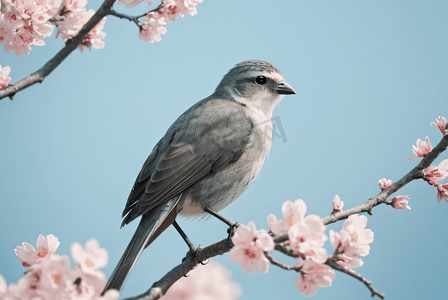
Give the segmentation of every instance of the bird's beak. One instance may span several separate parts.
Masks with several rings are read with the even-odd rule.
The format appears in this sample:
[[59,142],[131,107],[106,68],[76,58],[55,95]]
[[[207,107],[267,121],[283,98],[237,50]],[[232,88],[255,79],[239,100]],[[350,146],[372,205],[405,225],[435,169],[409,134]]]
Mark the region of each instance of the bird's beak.
[[296,94],[295,90],[288,84],[286,82],[282,82],[278,84],[274,89],[279,94]]

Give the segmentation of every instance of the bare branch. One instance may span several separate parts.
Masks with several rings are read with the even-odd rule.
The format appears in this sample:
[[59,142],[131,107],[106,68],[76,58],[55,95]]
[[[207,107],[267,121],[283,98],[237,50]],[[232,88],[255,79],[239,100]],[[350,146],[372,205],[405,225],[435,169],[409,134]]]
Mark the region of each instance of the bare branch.
[[377,296],[382,299],[384,299],[385,295],[384,294],[377,291],[371,286],[372,282],[367,280],[366,278],[361,276],[361,275],[352,270],[347,270],[340,266],[333,260],[326,260],[325,264],[336,270],[349,275],[357,279],[366,285],[366,287],[370,290],[371,294],[372,297]]
[[16,93],[36,83],[41,83],[65,58],[80,45],[84,38],[109,12],[116,0],[105,0],[98,10],[90,19],[79,32],[77,36],[67,41],[65,47],[62,49],[42,67],[34,73],[12,85],[10,85],[0,91],[0,99],[7,97],[13,98]]

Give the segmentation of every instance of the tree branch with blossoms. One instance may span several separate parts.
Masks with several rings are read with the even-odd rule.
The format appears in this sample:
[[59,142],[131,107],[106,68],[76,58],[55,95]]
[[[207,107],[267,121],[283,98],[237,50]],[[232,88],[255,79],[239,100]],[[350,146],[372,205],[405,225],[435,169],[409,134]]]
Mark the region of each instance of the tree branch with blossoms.
[[[316,215],[309,215],[305,217],[306,205],[304,201],[300,199],[293,202],[287,201],[283,204],[282,209],[284,220],[278,220],[272,213],[267,217],[270,229],[269,234],[265,229],[256,230],[254,222],[250,222],[247,226],[241,225],[237,228],[230,244],[226,239],[211,245],[186,258],[183,263],[175,267],[156,283],[146,293],[129,299],[136,300],[152,300],[159,299],[174,283],[196,267],[202,261],[229,252],[229,259],[234,262],[239,262],[242,269],[248,273],[253,273],[258,270],[263,273],[268,273],[269,264],[275,265],[285,270],[299,272],[294,284],[300,292],[307,296],[311,296],[317,292],[319,287],[329,287],[335,277],[334,270],[344,273],[360,281],[368,288],[372,295],[384,299],[384,294],[371,287],[373,283],[352,269],[363,266],[362,257],[368,255],[370,251],[370,245],[373,241],[373,231],[365,228],[367,224],[367,217],[359,213],[366,212],[372,215],[372,209],[379,204],[391,205],[395,209],[411,209],[408,205],[408,196],[398,196],[389,201],[386,199],[414,179],[423,179],[438,189],[438,202],[443,197],[448,201],[447,184],[441,185],[436,183],[448,178],[448,160],[442,161],[438,167],[429,165],[448,147],[447,119],[439,117],[432,125],[438,128],[443,134],[442,140],[433,149],[427,137],[424,143],[418,139],[417,146],[412,148],[417,157],[423,157],[422,161],[402,178],[395,183],[382,177],[378,182],[381,192],[365,203],[342,212],[343,203],[337,194],[333,200],[333,211],[329,216],[321,218]],[[335,250],[332,255],[327,255],[327,250],[322,247],[328,238],[324,233],[326,225],[340,221],[346,219],[341,231],[337,232],[330,230],[329,235],[330,242]],[[294,266],[285,264],[274,258],[270,253],[275,250],[298,261]]]
[[[0,45],[4,45],[5,52],[12,50],[18,55],[28,54],[31,49],[30,45],[45,45],[44,38],[51,35],[54,26],[58,27],[56,38],[60,34],[66,45],[51,59],[35,72],[10,86],[11,77],[9,77],[10,69],[0,68],[0,99],[8,97],[12,100],[16,93],[37,83],[42,83],[61,62],[78,47],[82,52],[84,47],[100,49],[104,47],[103,39],[106,34],[102,30],[106,21],[105,16],[111,15],[135,22],[139,29],[139,39],[148,42],[161,41],[160,34],[166,33],[165,25],[186,14],[195,15],[197,11],[195,6],[203,0],[192,0],[188,1],[176,0],[165,0],[156,8],[138,16],[130,16],[115,11],[113,7],[116,0],[105,0],[96,13],[92,10],[87,11],[84,6],[88,4],[86,0],[66,0],[61,4],[62,0],[49,0],[41,2],[19,3],[9,0],[1,0],[0,23]],[[128,8],[134,7],[144,0],[120,0],[117,4],[124,4]],[[146,17],[144,23],[137,20],[142,17]],[[150,6],[152,0],[145,0]]]

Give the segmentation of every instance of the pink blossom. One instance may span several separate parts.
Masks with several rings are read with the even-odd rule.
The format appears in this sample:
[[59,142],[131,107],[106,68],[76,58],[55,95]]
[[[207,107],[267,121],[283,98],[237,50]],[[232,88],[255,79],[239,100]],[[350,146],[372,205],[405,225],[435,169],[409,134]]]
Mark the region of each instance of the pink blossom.
[[342,209],[344,205],[343,201],[341,201],[340,197],[337,195],[336,195],[333,200],[333,211],[342,211]]
[[7,291],[7,284],[3,276],[0,273],[0,299]]
[[0,45],[9,45],[13,40],[14,39],[13,32],[6,21],[4,17],[4,15],[0,10]]
[[446,130],[447,125],[447,121],[445,117],[441,117],[439,116],[436,120],[437,124],[433,122],[432,122],[429,124],[437,128],[441,131],[444,136],[448,134]]
[[385,178],[381,178],[378,182],[380,189],[383,190],[391,186],[392,185],[392,181],[390,179],[388,180]]
[[339,259],[335,262],[342,267],[347,270],[352,270],[355,268],[361,267],[364,263],[362,260],[363,259],[357,258],[349,257],[344,254],[339,254],[338,256],[337,254],[337,259]]
[[84,9],[87,4],[87,0],[64,0],[64,6],[66,11],[72,11],[78,9]]
[[312,260],[304,260],[299,259],[299,266],[301,265],[300,273],[296,280],[294,284],[297,289],[304,295],[309,297],[313,295],[317,292],[319,287],[326,287],[331,286],[332,282],[335,277],[334,271],[328,265],[318,263]]
[[161,39],[160,34],[164,34],[167,30],[162,26],[166,25],[166,22],[162,15],[158,13],[151,12],[146,15],[145,21],[142,25],[142,29],[139,33],[139,39],[148,42],[154,43],[154,41],[159,42]]
[[82,270],[88,272],[100,269],[106,266],[108,262],[108,257],[107,250],[103,248],[100,248],[98,241],[95,239],[91,239],[86,242],[84,251],[83,247],[78,243],[73,243],[71,247],[71,254],[76,264],[80,266]]
[[32,273],[36,272],[39,279],[36,288],[37,292],[42,295],[44,299],[62,299],[66,294],[66,288],[71,285],[72,285],[76,278],[71,274],[70,261],[67,256],[60,256],[56,254],[52,256],[48,259],[32,266],[28,272]]
[[54,235],[50,234],[45,238],[41,233],[37,240],[37,247],[38,251],[35,250],[29,243],[23,242],[23,248],[19,246],[14,250],[17,256],[22,262],[22,266],[29,266],[33,265],[38,262],[45,257],[51,257],[61,243],[58,240]]
[[432,166],[426,167],[423,171],[425,179],[427,179],[429,183],[429,184],[433,185],[437,182],[441,181],[447,178],[448,178],[448,159],[444,159],[437,167]]
[[406,199],[410,199],[408,195],[404,196],[404,195],[394,197],[391,201],[391,204],[393,208],[398,209],[405,209],[411,210],[411,209],[408,205],[408,200]]
[[306,212],[306,204],[302,199],[298,199],[293,203],[289,200],[284,202],[282,206],[282,213],[285,220],[278,220],[274,214],[270,214],[267,218],[270,229],[272,232],[278,234],[287,233],[290,227],[297,222],[303,219]]
[[[36,1],[26,0],[20,1],[4,0],[3,2],[6,6],[4,18],[12,33],[12,37],[10,36],[4,46],[4,48],[7,53],[12,50],[18,55],[27,54],[29,53],[31,45],[45,45],[44,39],[46,36],[50,36],[54,28],[52,24],[45,23],[55,15],[58,10],[62,0],[46,0]],[[1,27],[5,30],[4,26]]]
[[241,225],[235,230],[235,234],[232,239],[234,246],[229,253],[230,260],[234,262],[240,262],[240,265],[243,270],[248,273],[253,273],[257,270],[263,273],[267,273],[269,268],[269,262],[263,253],[274,250],[274,243],[272,239],[264,229],[256,230],[254,222],[250,221],[247,226]]
[[0,66],[0,90],[6,87],[10,83],[11,79],[11,77],[9,76],[11,69],[9,66],[6,66],[2,68],[1,64]]
[[412,148],[413,151],[416,155],[409,157],[404,160],[408,161],[414,159],[418,157],[423,157],[430,152],[431,152],[432,148],[428,135],[425,139],[425,142],[419,139],[417,140],[416,145],[417,146],[413,145]]
[[100,39],[104,39],[106,35],[107,34],[101,31],[104,27],[106,21],[106,17],[104,17],[85,37],[81,44],[78,46],[81,52],[83,52],[83,47],[86,46],[90,51],[92,47],[96,49],[103,49],[105,45],[105,43]]
[[436,186],[438,191],[437,198],[438,203],[440,203],[442,199],[442,196],[448,203],[448,184],[437,184]]
[[164,300],[172,299],[181,300],[209,299],[218,300],[234,300],[239,299],[242,293],[241,289],[238,283],[231,280],[231,272],[217,262],[213,261],[204,266],[200,265],[199,267],[191,271],[187,277],[182,278],[173,285],[161,299]]
[[325,226],[318,215],[309,215],[302,220],[293,224],[289,230],[288,233],[290,245],[294,253],[303,255],[319,263],[324,263],[327,259],[327,253],[326,249],[322,248],[328,238],[324,233]]
[[151,5],[152,0],[119,0],[118,3],[119,4],[125,4],[125,7],[129,9],[130,8],[134,7],[140,3],[144,1],[149,5]]
[[331,230],[329,231],[330,237],[330,241],[332,245],[339,253],[343,253],[347,256],[351,258],[356,258],[359,256],[365,256],[369,254],[370,248],[369,244],[373,242],[373,232],[369,229],[365,229],[367,222],[367,218],[362,215],[356,214],[350,216],[345,222],[342,230],[337,233]]

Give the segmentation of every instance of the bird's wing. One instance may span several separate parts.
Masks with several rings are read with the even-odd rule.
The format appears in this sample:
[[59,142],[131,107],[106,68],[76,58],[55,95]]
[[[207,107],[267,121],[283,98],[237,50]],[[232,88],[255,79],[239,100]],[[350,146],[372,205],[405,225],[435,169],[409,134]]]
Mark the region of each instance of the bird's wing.
[[178,119],[168,131],[164,138],[157,144],[145,163],[134,185],[123,214],[126,215],[123,225],[153,209],[160,204],[180,194],[186,189],[211,172],[217,172],[229,164],[239,159],[243,153],[252,133],[253,125],[241,109],[241,105],[227,101],[210,101],[198,107],[193,107]]

